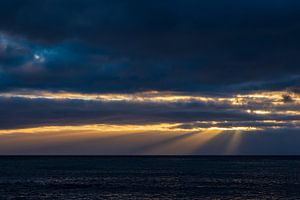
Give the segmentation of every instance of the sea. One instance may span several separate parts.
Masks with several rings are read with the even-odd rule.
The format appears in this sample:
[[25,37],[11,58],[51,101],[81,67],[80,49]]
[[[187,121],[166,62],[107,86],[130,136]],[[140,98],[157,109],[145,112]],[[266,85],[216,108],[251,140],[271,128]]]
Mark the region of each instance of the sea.
[[0,161],[0,200],[37,200],[76,199],[85,200],[100,199],[121,200],[125,199],[148,200],[167,200],[180,199],[184,200],[203,199],[228,199],[232,200],[253,199],[300,199],[300,157],[296,157],[240,156],[1,156]]

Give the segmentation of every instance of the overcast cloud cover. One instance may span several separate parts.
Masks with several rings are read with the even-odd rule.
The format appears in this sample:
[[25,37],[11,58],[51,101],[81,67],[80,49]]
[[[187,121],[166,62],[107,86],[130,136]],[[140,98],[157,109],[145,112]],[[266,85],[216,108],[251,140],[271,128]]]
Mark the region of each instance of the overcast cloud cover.
[[[218,1],[198,1],[194,0],[184,1],[177,0],[157,1],[136,1],[132,0],[124,1],[119,0],[105,1],[53,1],[14,0],[0,2],[1,56],[1,89],[37,88],[77,90],[83,92],[93,91],[100,92],[131,92],[139,90],[218,91],[230,90],[269,89],[273,90],[290,87],[295,88],[299,87],[299,66],[300,62],[299,51],[299,38],[300,2],[291,0]],[[43,62],[32,65],[34,54],[41,55]]]
[[[248,1],[234,0],[230,1],[220,0],[150,0],[99,0],[42,0],[0,0],[0,115],[0,129],[9,129],[56,125],[115,124],[136,124],[179,123],[181,128],[188,129],[197,127],[208,128],[212,125],[203,122],[218,122],[219,127],[225,128],[236,127],[256,127],[261,129],[260,133],[274,134],[272,141],[278,141],[284,137],[288,142],[299,133],[300,117],[300,2],[296,0],[254,0]],[[240,94],[275,92],[286,92],[277,100],[266,98],[262,101],[252,102],[241,105],[217,101],[205,102],[190,100],[169,102],[106,101],[79,99],[28,98],[13,95],[24,91],[28,93],[51,92],[53,95],[62,91],[84,95],[91,94],[135,94],[140,92],[155,91],[164,94],[197,96],[202,95],[211,98],[233,98]],[[256,153],[300,153],[295,150],[285,151],[286,147],[279,148],[276,142],[268,148],[249,152]],[[240,152],[246,152],[253,147],[251,140],[248,144],[245,138]],[[204,152],[223,152],[211,150],[213,145]]]

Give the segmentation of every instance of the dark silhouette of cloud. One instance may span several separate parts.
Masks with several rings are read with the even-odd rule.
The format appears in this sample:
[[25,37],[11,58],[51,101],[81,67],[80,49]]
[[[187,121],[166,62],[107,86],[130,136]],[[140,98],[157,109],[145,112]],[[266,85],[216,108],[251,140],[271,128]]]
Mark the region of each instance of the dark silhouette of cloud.
[[[253,103],[256,105],[244,105],[238,106],[227,103],[214,102],[210,103],[190,101],[186,102],[147,102],[125,101],[112,101],[62,100],[19,98],[13,98],[2,97],[0,100],[0,111],[4,114],[0,121],[0,128],[5,129],[10,129],[26,127],[32,127],[52,125],[74,125],[97,124],[101,123],[108,124],[135,124],[139,125],[161,123],[182,123],[178,128],[188,129],[197,128],[209,128],[215,126],[223,128],[238,127],[253,127],[265,129],[274,127],[281,128],[298,128],[300,124],[299,117],[300,110],[298,104],[291,103],[287,105],[275,106],[262,103]],[[271,113],[261,114],[256,114],[254,109],[253,113],[247,111],[253,108],[257,110],[267,109]],[[296,113],[287,113],[291,110]]]
[[[299,2],[291,0],[261,1],[256,0],[251,2],[231,1],[197,1],[191,0],[186,2],[178,1],[142,1],[132,0],[124,1],[116,0],[108,2],[91,0],[85,1],[55,1],[13,0],[0,2],[0,29],[4,38],[10,37],[10,41],[5,42],[8,47],[4,48],[3,41],[0,46],[3,52],[1,56],[1,90],[8,90],[22,88],[49,89],[55,90],[64,89],[75,91],[120,92],[151,90],[204,91],[230,92],[267,89],[274,90],[299,87],[299,63],[299,32],[300,7]],[[34,54],[40,55],[40,59],[35,59]]]

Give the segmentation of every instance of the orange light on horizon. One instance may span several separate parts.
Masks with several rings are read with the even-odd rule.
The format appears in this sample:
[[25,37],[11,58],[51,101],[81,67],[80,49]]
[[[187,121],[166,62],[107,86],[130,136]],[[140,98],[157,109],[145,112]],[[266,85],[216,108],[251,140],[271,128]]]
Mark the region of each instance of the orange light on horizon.
[[199,127],[185,128],[180,128],[181,123],[171,123],[149,124],[135,125],[127,124],[121,125],[103,124],[81,125],[77,125],[69,126],[71,125],[59,126],[45,126],[28,128],[10,129],[6,129],[0,130],[0,134],[24,133],[31,134],[45,132],[78,131],[92,131],[100,133],[128,132],[143,132],[147,131],[147,132],[151,131],[162,132],[185,132],[185,133],[189,132],[216,131],[248,131],[261,130],[260,128],[254,127],[220,127],[214,126],[215,122],[210,123],[213,126],[206,128]]
[[285,95],[289,95],[292,99],[293,103],[300,104],[300,95],[284,91],[265,92],[261,92],[245,94],[238,94],[226,97],[217,97],[206,95],[192,94],[188,94],[177,92],[169,92],[149,91],[134,93],[125,94],[111,93],[105,93],[101,94],[93,93],[81,93],[62,91],[55,92],[43,91],[18,91],[12,92],[0,93],[0,97],[8,97],[6,98],[14,97],[34,99],[38,99],[41,98],[58,100],[61,99],[96,101],[118,101],[141,102],[152,102],[163,103],[182,102],[195,101],[207,103],[211,102],[214,103],[227,103],[236,106],[246,105],[254,102],[261,103],[267,101],[274,105],[280,105],[284,104],[283,97]]

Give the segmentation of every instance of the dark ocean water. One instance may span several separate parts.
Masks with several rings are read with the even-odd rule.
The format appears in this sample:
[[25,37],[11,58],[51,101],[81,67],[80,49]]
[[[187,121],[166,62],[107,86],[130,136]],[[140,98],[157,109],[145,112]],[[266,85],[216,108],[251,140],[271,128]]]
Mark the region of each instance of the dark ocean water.
[[0,157],[0,199],[30,199],[34,200],[45,199],[82,199],[86,200],[97,199],[190,199],[300,199],[300,157]]

